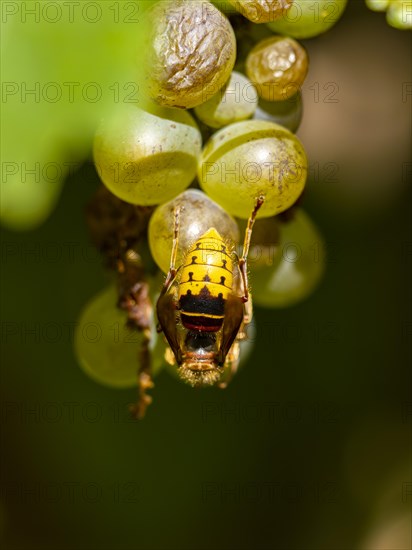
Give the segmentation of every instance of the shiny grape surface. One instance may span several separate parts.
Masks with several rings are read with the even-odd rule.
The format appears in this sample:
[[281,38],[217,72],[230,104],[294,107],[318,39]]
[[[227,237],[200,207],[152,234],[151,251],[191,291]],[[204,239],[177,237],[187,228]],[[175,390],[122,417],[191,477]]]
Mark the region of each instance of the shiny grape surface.
[[303,116],[303,109],[302,96],[300,92],[285,101],[271,102],[260,99],[258,105],[252,119],[269,121],[283,126],[294,133],[298,130]]
[[173,1],[167,0],[156,3],[149,12],[151,28],[147,52],[147,83],[150,96],[158,103],[165,106],[180,108],[192,108],[202,103],[223,86],[228,79],[235,63],[236,53],[236,42],[233,30],[227,18],[212,3],[199,0],[185,1],[181,0]]
[[250,52],[246,60],[246,73],[255,86],[260,97],[268,101],[284,101],[296,94],[300,89],[306,77],[308,69],[308,57],[304,48],[292,38],[280,36],[275,36],[259,42]]
[[275,21],[267,24],[271,30],[277,33],[300,39],[315,37],[325,32],[335,25],[342,16],[348,0],[294,0],[292,6],[283,13],[282,17]]
[[307,214],[302,209],[296,209],[292,220],[281,224],[280,231],[280,241],[272,266],[265,267],[255,270],[252,262],[250,265],[254,304],[270,308],[280,308],[294,305],[306,298],[315,290],[324,272],[325,266],[325,246],[322,236]]
[[95,136],[94,149],[94,159],[99,176],[112,193],[127,202],[139,205],[155,205],[169,200],[185,189],[195,177],[198,156],[201,149],[201,135],[191,115],[185,112],[152,105],[149,113],[132,104],[120,106],[110,118],[103,121]]
[[386,11],[386,10],[391,2],[391,0],[365,0],[367,7],[372,10],[377,12]]
[[198,178],[204,191],[231,214],[241,218],[248,218],[255,205],[257,196],[264,195],[265,201],[258,213],[258,217],[272,216],[285,210],[295,202],[303,190],[307,175],[307,160],[305,152],[299,140],[288,130],[274,123],[258,120],[252,120],[232,124],[215,133],[206,144],[199,161]]
[[255,112],[258,102],[258,95],[256,89],[247,77],[236,71],[233,71],[229,80],[223,88],[204,103],[195,108],[195,114],[205,124],[212,128],[220,128],[229,124],[250,118]]
[[412,0],[365,0],[367,7],[371,10],[377,12],[386,12],[386,20],[389,25],[400,30],[408,30],[412,29]]
[[154,212],[150,220],[148,233],[149,245],[153,258],[165,274],[169,271],[174,229],[174,214],[176,209],[180,208],[179,223],[179,245],[176,266],[180,265],[185,254],[191,244],[213,226],[223,236],[236,244],[239,239],[239,232],[238,227],[234,219],[210,198],[201,191],[194,189],[189,189],[181,194],[171,201],[158,207]]
[[[139,364],[139,349],[143,339],[143,333],[129,329],[126,325],[127,313],[116,306],[118,298],[116,285],[112,284],[92,298],[85,306],[76,325],[74,340],[75,351],[79,364],[85,373],[94,380],[104,385],[116,388],[129,388],[137,385],[137,372]],[[157,337],[156,331],[152,330],[153,345]]]
[[394,0],[396,1],[391,1],[387,9],[386,15],[386,19],[388,23],[393,27],[398,29],[405,30],[412,29],[412,0]]

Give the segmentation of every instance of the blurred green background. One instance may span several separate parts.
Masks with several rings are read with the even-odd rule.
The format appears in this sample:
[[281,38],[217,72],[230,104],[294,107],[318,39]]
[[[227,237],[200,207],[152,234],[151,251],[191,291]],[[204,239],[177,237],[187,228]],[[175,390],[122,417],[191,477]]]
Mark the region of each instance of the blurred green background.
[[[46,222],[28,232],[2,231],[1,286],[2,341],[1,408],[2,468],[0,518],[3,545],[8,549],[176,549],[389,550],[411,549],[411,326],[411,202],[410,183],[411,96],[404,93],[411,80],[408,35],[387,26],[384,19],[357,2],[350,2],[343,19],[329,34],[305,42],[312,63],[304,91],[304,119],[298,134],[307,148],[312,168],[303,205],[323,233],[329,249],[326,275],[319,289],[305,302],[285,310],[255,309],[257,336],[252,356],[226,391],[189,389],[164,371],[157,377],[153,403],[144,422],[130,421],[126,405],[135,398],[135,390],[111,390],[89,380],[77,365],[73,352],[73,327],[84,304],[107,284],[108,278],[88,238],[83,209],[99,183],[90,160],[68,175],[58,205]],[[68,147],[68,159],[83,158]],[[44,132],[30,120],[30,131]],[[333,88],[337,102],[326,100]],[[53,50],[53,42],[43,46]]]

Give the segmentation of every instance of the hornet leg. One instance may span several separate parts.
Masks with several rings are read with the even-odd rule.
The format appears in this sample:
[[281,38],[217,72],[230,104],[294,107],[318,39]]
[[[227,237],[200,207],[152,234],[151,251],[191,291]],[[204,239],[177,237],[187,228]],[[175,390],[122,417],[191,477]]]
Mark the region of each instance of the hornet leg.
[[256,218],[258,212],[262,205],[264,201],[264,197],[260,196],[257,200],[254,209],[249,217],[247,227],[245,233],[243,249],[242,255],[239,261],[239,268],[241,275],[243,283],[244,290],[244,294],[242,300],[245,304],[249,298],[248,282],[247,269],[247,258],[251,241],[252,231]]

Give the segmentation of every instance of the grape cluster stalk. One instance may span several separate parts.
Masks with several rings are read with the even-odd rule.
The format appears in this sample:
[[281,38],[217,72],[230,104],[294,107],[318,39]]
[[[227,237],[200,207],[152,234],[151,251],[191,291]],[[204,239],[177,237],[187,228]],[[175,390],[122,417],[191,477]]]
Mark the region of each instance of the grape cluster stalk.
[[[302,86],[309,69],[308,54],[298,39],[315,37],[331,28],[342,15],[347,0],[335,0],[325,4],[306,0],[204,1],[163,0],[150,7],[145,14],[149,30],[145,37],[145,105],[127,104],[117,108],[103,121],[96,133],[93,151],[96,169],[103,184],[88,206],[87,218],[92,239],[104,257],[106,266],[114,275],[114,283],[87,304],[80,318],[76,334],[76,352],[83,369],[98,382],[114,387],[138,386],[139,401],[130,408],[135,417],[142,418],[151,399],[146,390],[153,388],[152,377],[164,367],[175,373],[170,351],[162,335],[157,333],[154,305],[170,263],[176,212],[180,213],[179,242],[176,261],[178,266],[195,240],[213,226],[236,248],[241,242],[247,219],[258,197],[264,197],[253,232],[248,262],[253,304],[268,308],[283,308],[300,302],[314,291],[324,271],[325,257],[324,241],[315,225],[300,206],[308,171],[308,162],[304,147],[295,134],[302,118]],[[241,362],[250,353],[253,337],[242,342],[240,353]],[[94,323],[101,327],[101,338],[94,342],[88,330]]]

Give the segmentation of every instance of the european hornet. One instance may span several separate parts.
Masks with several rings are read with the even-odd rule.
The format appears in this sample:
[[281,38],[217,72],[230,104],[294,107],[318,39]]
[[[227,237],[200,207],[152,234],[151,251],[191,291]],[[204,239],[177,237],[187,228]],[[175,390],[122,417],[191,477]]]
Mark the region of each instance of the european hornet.
[[[233,245],[212,226],[190,246],[181,265],[175,266],[179,242],[179,224],[180,210],[176,209],[174,217],[174,232],[170,266],[156,306],[159,324],[158,330],[163,332],[170,347],[166,354],[168,361],[177,365],[179,376],[194,387],[216,385],[224,388],[237,369],[239,361],[239,342],[246,337],[245,328],[252,318],[252,304],[248,286],[247,261],[253,226],[258,212],[264,201],[263,197],[259,197],[249,218],[245,232],[242,255],[238,258]],[[228,373],[228,381],[221,381],[223,373]]]

